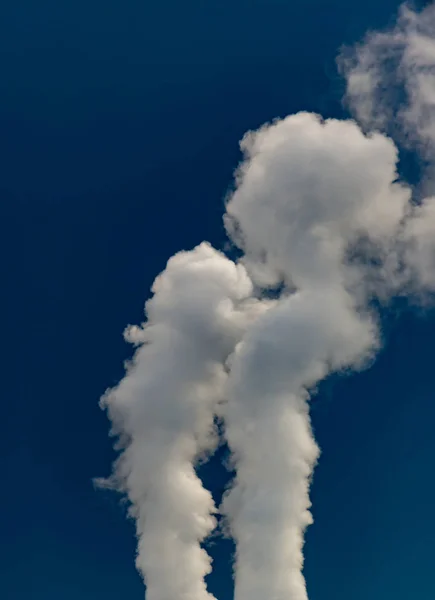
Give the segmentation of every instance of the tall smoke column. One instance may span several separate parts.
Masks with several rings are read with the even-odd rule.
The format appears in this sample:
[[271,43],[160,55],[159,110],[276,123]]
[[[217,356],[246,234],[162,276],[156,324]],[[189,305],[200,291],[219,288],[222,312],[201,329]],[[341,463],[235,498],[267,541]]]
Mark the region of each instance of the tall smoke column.
[[252,286],[243,266],[235,264],[204,243],[191,252],[183,252],[170,259],[166,269],[156,280],[152,289],[154,296],[146,304],[147,323],[141,328],[135,327],[127,329],[126,338],[139,347],[124,379],[102,399],[102,406],[106,407],[123,450],[108,484],[126,493],[131,503],[131,513],[136,520],[138,540],[137,567],[145,577],[148,600],[210,600],[203,577],[211,571],[210,559],[199,543],[215,528],[215,507],[211,496],[195,473],[194,467],[198,457],[214,448],[213,421],[226,376],[224,364],[247,324],[261,306],[246,300],[252,294]]
[[[245,137],[242,143],[245,159],[237,175],[235,191],[228,204],[226,220],[229,233],[245,253],[244,261],[258,285],[276,285],[285,288],[277,305],[258,319],[247,332],[231,361],[231,371],[227,387],[226,436],[233,453],[237,476],[223,506],[236,542],[235,600],[306,600],[307,595],[302,574],[303,558],[302,551],[304,530],[310,522],[309,484],[318,451],[310,426],[308,402],[310,389],[331,372],[349,367],[358,368],[377,348],[377,328],[368,310],[375,267],[382,273],[392,247],[396,245],[408,207],[411,192],[396,181],[396,148],[391,141],[379,134],[367,138],[353,121],[323,121],[315,115],[301,113],[277,122]],[[369,252],[377,261],[352,260],[353,253],[360,259]]]

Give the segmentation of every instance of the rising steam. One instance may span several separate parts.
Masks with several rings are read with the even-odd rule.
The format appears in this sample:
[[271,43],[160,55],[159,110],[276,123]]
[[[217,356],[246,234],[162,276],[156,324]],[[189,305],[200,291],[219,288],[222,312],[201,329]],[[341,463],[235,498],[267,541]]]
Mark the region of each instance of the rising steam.
[[[435,9],[429,8],[423,16],[404,8],[393,31],[372,35],[341,60],[348,83],[348,98],[358,121],[325,120],[310,113],[298,113],[248,133],[240,144],[245,157],[237,172],[224,217],[229,238],[243,253],[237,264],[205,243],[171,258],[152,288],[153,296],[146,304],[146,322],[140,327],[129,327],[125,338],[139,347],[120,384],[105,395],[101,405],[107,409],[122,450],[108,483],[128,495],[138,534],[137,567],[145,578],[148,600],[210,600],[204,579],[212,567],[202,543],[216,526],[216,506],[196,474],[195,465],[216,448],[215,415],[222,417],[236,475],[221,508],[235,541],[235,600],[308,600],[302,571],[304,529],[311,523],[309,485],[319,451],[312,433],[309,415],[310,391],[331,372],[362,368],[379,348],[379,333],[373,300],[435,291],[435,198],[428,197],[416,205],[409,185],[399,181],[397,170],[398,152],[393,141],[375,128],[392,134],[400,129],[388,127],[392,113],[383,53],[387,47],[396,60],[407,96],[399,117],[401,136],[424,148],[426,160],[435,137],[435,43],[430,38],[435,29]],[[423,123],[418,112],[422,106],[428,118]],[[273,288],[275,300],[266,299]]]

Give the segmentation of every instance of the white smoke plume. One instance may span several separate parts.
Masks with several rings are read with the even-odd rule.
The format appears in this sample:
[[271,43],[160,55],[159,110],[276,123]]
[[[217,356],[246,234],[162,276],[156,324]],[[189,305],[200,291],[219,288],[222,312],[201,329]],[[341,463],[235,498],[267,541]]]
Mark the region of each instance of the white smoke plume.
[[210,570],[210,559],[200,544],[215,527],[215,508],[211,495],[203,486],[194,469],[195,462],[214,447],[213,419],[218,409],[226,376],[224,364],[246,326],[246,319],[257,309],[252,301],[246,302],[252,295],[252,285],[243,266],[235,264],[205,243],[190,252],[183,252],[171,258],[164,273],[157,278],[152,289],[154,296],[146,305],[147,322],[141,327],[129,327],[125,338],[139,346],[123,380],[102,398],[102,406],[106,407],[123,450],[109,484],[128,494],[132,514],[136,520],[138,543],[137,567],[146,579],[148,600],[167,600],[174,599],[205,600],[210,598],[203,579]]
[[348,260],[349,250],[363,238],[380,259],[396,241],[411,196],[408,188],[396,182],[396,150],[392,142],[379,134],[367,138],[353,121],[324,121],[312,114],[297,114],[247,136],[242,144],[246,158],[239,171],[237,188],[227,207],[227,225],[244,251],[248,268],[261,262],[260,277],[285,286],[280,302],[252,325],[232,359],[227,391],[226,419],[228,443],[233,452],[237,471],[236,481],[224,504],[237,546],[235,599],[240,600],[259,600],[268,597],[277,600],[307,600],[302,573],[303,531],[310,522],[309,483],[318,452],[311,430],[307,403],[310,389],[332,371],[360,367],[378,346],[376,324],[369,312],[371,270],[360,262],[353,264]]
[[[435,197],[415,204],[410,187],[399,180],[397,170],[398,152],[394,142],[382,133],[369,131],[374,127],[387,129],[388,112],[376,113],[373,107],[390,106],[382,97],[376,104],[372,92],[380,95],[382,69],[368,68],[369,79],[361,79],[363,58],[371,53],[374,33],[359,48],[348,71],[350,99],[364,130],[354,121],[325,120],[308,112],[292,115],[247,134],[240,145],[245,157],[236,173],[235,186],[226,206],[225,223],[230,240],[242,250],[242,258],[235,263],[206,244],[174,256],[153,286],[153,297],[146,304],[146,324],[127,329],[126,339],[139,346],[123,380],[103,398],[122,451],[109,483],[127,494],[137,526],[138,544],[137,565],[147,584],[147,600],[211,600],[204,581],[211,568],[210,559],[201,545],[216,525],[216,507],[195,472],[196,463],[215,449],[214,416],[223,417],[236,475],[221,508],[236,543],[235,571],[235,600],[308,600],[302,571],[304,529],[311,523],[309,486],[319,451],[310,426],[309,399],[319,382],[332,372],[363,368],[373,358],[380,344],[377,318],[372,300],[435,291]],[[403,50],[419,16],[404,8],[391,36],[402,39],[401,59],[419,71],[422,62]],[[428,135],[419,125],[411,129],[416,99],[410,92],[400,120],[426,150]],[[432,71],[423,71],[429,77],[426,85],[419,76],[419,89],[429,89]]]

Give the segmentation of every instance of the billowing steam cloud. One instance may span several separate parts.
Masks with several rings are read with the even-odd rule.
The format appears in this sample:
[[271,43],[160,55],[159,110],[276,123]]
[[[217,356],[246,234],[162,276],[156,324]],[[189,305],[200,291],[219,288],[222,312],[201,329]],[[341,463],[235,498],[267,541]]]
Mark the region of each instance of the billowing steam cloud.
[[[216,507],[195,472],[196,463],[215,449],[214,416],[224,418],[226,436],[237,474],[221,508],[236,542],[235,575],[235,600],[307,600],[303,569],[303,533],[310,521],[309,484],[319,451],[310,428],[309,405],[310,391],[331,372],[362,368],[379,347],[377,317],[372,308],[373,299],[435,291],[435,198],[428,198],[416,206],[409,186],[399,182],[396,168],[398,153],[393,141],[381,133],[368,133],[374,127],[387,128],[389,104],[382,94],[382,57],[375,55],[388,38],[400,44],[400,67],[404,81],[419,81],[408,88],[408,101],[400,116],[409,139],[432,140],[429,122],[419,122],[417,107],[424,96],[424,106],[431,106],[432,69],[430,40],[415,40],[421,17],[404,9],[393,32],[371,35],[347,61],[348,95],[364,130],[354,121],[323,120],[316,115],[301,112],[247,134],[241,144],[244,155],[224,217],[229,237],[243,252],[237,264],[204,243],[192,251],[175,255],[153,285],[153,298],[146,303],[146,324],[128,328],[125,338],[139,346],[123,380],[103,398],[122,450],[109,483],[127,494],[137,526],[138,542],[137,566],[146,579],[148,600],[208,600],[204,578],[211,570],[210,559],[201,544],[216,526]],[[425,19],[424,36],[433,20]]]
[[381,135],[366,138],[353,122],[323,121],[312,114],[297,114],[248,136],[242,144],[247,158],[240,170],[238,186],[227,208],[231,227],[234,219],[239,242],[246,254],[247,264],[257,265],[261,256],[261,275],[285,288],[277,305],[257,320],[247,333],[232,360],[226,407],[227,438],[236,460],[237,478],[225,504],[237,545],[236,598],[240,600],[259,600],[268,597],[277,600],[302,600],[306,598],[305,585],[301,574],[303,531],[310,522],[308,485],[318,451],[311,432],[308,411],[308,390],[331,371],[360,364],[377,346],[376,327],[366,308],[368,298],[364,287],[365,267],[359,264],[352,266],[347,259],[349,249],[361,239],[379,249],[387,248],[399,227],[409,198],[408,189],[394,182],[396,154],[393,144]]
[[119,434],[123,452],[118,461],[110,484],[127,493],[131,504],[131,513],[136,519],[139,542],[137,565],[146,578],[149,599],[164,600],[179,598],[205,600],[209,597],[203,578],[210,570],[210,559],[199,543],[215,528],[215,509],[211,495],[202,485],[194,470],[195,461],[214,448],[216,439],[213,428],[214,416],[222,399],[223,387],[226,377],[224,363],[243,333],[250,316],[255,314],[257,307],[252,298],[252,285],[244,267],[235,264],[205,243],[190,252],[183,252],[171,258],[164,273],[157,278],[152,289],[154,297],[146,303],[147,323],[140,327],[129,327],[126,332],[126,339],[139,346],[123,380],[102,399],[102,406],[108,408],[115,434]]

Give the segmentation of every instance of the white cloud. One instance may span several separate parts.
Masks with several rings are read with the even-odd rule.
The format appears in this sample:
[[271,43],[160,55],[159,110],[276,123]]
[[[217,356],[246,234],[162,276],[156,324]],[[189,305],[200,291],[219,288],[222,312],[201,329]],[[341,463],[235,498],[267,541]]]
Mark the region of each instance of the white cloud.
[[393,182],[397,179],[396,169],[397,151],[392,141],[379,134],[366,137],[354,121],[327,120],[323,122],[318,115],[300,113],[246,135],[241,145],[246,157],[237,174],[238,186],[227,207],[227,229],[246,253],[245,261],[256,270],[260,262],[262,277],[273,282],[282,279],[298,288],[334,281],[341,285],[344,274],[343,255],[349,244],[364,235],[374,243],[383,243],[393,236],[404,214],[410,195],[409,188]]
[[419,151],[432,161],[429,155],[433,153],[435,140],[435,6],[431,4],[419,13],[405,5],[401,7],[398,18],[394,26],[381,32],[370,32],[362,42],[354,47],[345,49],[338,61],[347,80],[346,99],[352,111],[360,123],[370,129],[376,128],[385,130],[398,137],[401,142],[418,146]]
[[387,268],[389,278],[394,280],[397,291],[419,294],[435,291],[434,271],[435,257],[434,163],[435,149],[435,4],[431,4],[419,13],[406,5],[401,6],[397,20],[392,27],[381,32],[370,32],[360,44],[344,50],[339,60],[347,85],[346,101],[357,119],[368,130],[382,130],[392,135],[401,143],[414,149],[424,168],[424,175],[419,184],[420,191],[430,192],[429,197],[415,200],[402,225],[402,231],[390,256],[391,261]]

